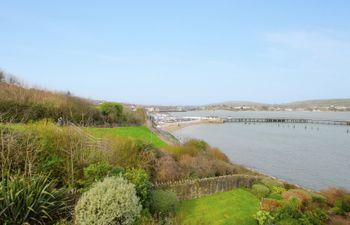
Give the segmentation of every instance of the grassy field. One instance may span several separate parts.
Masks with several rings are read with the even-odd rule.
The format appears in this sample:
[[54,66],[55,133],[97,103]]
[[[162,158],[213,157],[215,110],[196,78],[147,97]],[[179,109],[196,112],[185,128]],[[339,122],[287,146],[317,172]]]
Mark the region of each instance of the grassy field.
[[[88,132],[89,132],[98,137],[102,137],[107,135],[118,136],[130,137],[131,138],[140,139],[146,142],[150,142],[150,131],[147,127],[141,126],[137,127],[129,127],[109,128],[86,128]],[[157,135],[153,133],[152,136],[152,142],[154,146],[160,148],[166,146],[166,143],[161,140]]]
[[259,210],[259,200],[251,193],[243,189],[234,189],[232,191],[214,194],[214,195],[192,200],[184,201],[180,203],[177,209],[177,216],[182,224],[191,225],[189,224],[214,225],[255,225],[257,224],[253,216]]

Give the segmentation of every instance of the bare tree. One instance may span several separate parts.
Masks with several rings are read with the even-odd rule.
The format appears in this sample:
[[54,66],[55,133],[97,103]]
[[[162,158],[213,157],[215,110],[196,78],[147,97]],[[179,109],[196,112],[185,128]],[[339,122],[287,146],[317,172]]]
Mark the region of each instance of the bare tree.
[[4,72],[0,70],[0,83],[5,82],[5,73]]

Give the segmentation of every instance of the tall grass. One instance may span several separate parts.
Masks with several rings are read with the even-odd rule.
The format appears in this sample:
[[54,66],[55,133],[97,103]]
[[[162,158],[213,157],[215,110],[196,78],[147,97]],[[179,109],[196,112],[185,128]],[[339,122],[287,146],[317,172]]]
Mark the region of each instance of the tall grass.
[[107,137],[103,139],[95,139],[83,132],[79,132],[76,127],[69,126],[61,127],[57,126],[53,123],[43,121],[41,122],[31,123],[24,125],[0,125],[0,168],[2,175],[9,173],[19,173],[29,177],[39,173],[50,173],[51,176],[57,178],[60,185],[79,186],[83,177],[83,172],[84,168],[91,164],[101,161],[108,161],[111,165],[128,168],[129,167],[149,167],[146,160],[150,153],[145,151],[147,145],[141,141],[137,141],[126,137]]

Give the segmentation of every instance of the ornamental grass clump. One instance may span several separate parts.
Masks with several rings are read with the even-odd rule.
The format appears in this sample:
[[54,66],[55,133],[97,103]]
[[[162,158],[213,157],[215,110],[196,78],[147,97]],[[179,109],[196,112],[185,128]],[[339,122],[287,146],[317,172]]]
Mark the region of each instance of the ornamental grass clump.
[[57,190],[55,182],[51,180],[46,176],[41,175],[30,178],[26,178],[18,175],[12,176],[8,175],[1,180],[0,185],[0,224],[11,224],[15,225],[20,224],[54,224],[61,218],[66,217],[69,209],[70,196],[67,190],[63,188]]
[[297,199],[300,203],[301,205],[305,205],[310,202],[311,202],[312,198],[312,196],[306,191],[302,189],[290,189],[282,194],[282,197],[286,200]]
[[101,182],[95,183],[90,190],[84,193],[79,200],[75,208],[75,221],[77,225],[124,225],[133,224],[135,220],[140,214],[142,208],[138,197],[137,197],[134,185],[130,183],[122,177],[107,177]]

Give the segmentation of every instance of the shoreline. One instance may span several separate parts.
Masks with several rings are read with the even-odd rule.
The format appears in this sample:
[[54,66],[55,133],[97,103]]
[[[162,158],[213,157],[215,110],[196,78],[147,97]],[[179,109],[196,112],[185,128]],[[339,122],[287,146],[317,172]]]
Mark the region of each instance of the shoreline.
[[162,125],[158,128],[166,132],[173,132],[187,127],[195,125],[208,124],[223,124],[221,123],[208,121],[200,120],[195,120],[191,121],[177,122],[171,123],[167,123],[163,125]]
[[[177,137],[176,138],[172,132],[191,126],[205,124],[220,124],[222,123],[218,123],[200,120],[197,120],[193,121],[188,121],[177,123],[169,123],[157,128],[165,132],[169,133],[181,143],[181,142]],[[301,188],[310,191],[319,193],[321,191],[319,190],[314,188],[306,187],[302,185],[295,183],[289,181],[284,179],[279,178],[273,175],[268,174],[252,167],[247,166],[242,164],[236,163],[230,160],[230,164],[241,166],[250,171],[258,174],[261,176],[268,177],[272,179],[276,180],[285,184],[289,184],[295,187],[296,188]]]

